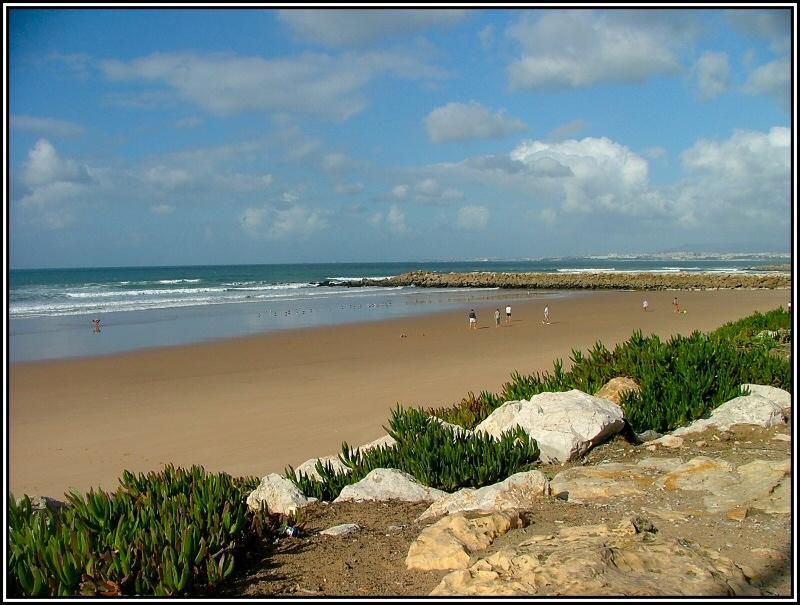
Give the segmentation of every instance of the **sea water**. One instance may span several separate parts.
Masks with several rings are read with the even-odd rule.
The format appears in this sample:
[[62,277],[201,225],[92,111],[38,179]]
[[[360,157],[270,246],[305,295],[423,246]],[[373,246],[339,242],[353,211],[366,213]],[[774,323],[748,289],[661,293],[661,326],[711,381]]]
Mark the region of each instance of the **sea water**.
[[[783,258],[630,259],[594,257],[516,261],[480,261],[401,263],[361,263],[50,269],[10,270],[8,295],[9,349],[11,362],[105,354],[281,330],[360,321],[372,321],[454,309],[468,309],[490,300],[496,301],[535,296],[542,298],[571,295],[565,292],[489,291],[482,289],[424,289],[412,287],[352,287],[323,285],[351,279],[388,277],[415,270],[446,272],[492,271],[497,272],[760,272],[759,266],[788,262]],[[99,332],[93,325],[95,319],[100,319]]]

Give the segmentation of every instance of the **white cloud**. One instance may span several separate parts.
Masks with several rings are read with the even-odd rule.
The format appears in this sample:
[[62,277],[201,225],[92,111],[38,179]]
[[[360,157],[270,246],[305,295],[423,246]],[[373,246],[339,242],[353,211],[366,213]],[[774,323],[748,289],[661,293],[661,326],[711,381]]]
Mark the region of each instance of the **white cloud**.
[[397,198],[401,199],[405,198],[408,192],[409,188],[407,184],[396,185],[392,190],[392,195]]
[[788,58],[783,58],[768,63],[755,69],[749,74],[747,82],[744,87],[744,93],[756,95],[765,95],[773,97],[785,110],[789,110],[791,98],[791,66]]
[[12,115],[10,121],[12,129],[38,133],[48,136],[57,137],[76,137],[85,133],[85,128],[77,124],[67,121],[51,118],[44,118],[25,115]]
[[23,171],[23,180],[28,186],[35,187],[61,181],[68,182],[82,182],[88,180],[88,174],[84,166],[80,166],[74,160],[61,158],[52,144],[47,139],[39,139],[29,153],[28,160]]
[[246,233],[253,237],[271,240],[288,240],[293,239],[306,240],[314,234],[327,228],[328,224],[325,212],[318,210],[311,210],[302,206],[295,206],[285,209],[278,209],[271,207],[255,207],[247,208],[240,216],[242,227]]
[[184,186],[193,179],[188,171],[181,168],[160,165],[147,168],[142,175],[144,181],[161,188],[172,190]]
[[728,10],[726,14],[730,22],[738,29],[748,34],[763,38],[769,41],[773,51],[781,53],[789,50],[791,46],[791,25],[792,13],[790,8],[761,9],[749,8],[750,9]]
[[643,195],[648,187],[648,166],[646,161],[626,147],[606,138],[585,138],[581,140],[568,140],[557,143],[527,141],[519,145],[510,155],[512,159],[523,163],[531,171],[528,176],[535,188],[549,196],[562,199],[565,211],[592,212],[598,210],[636,214],[650,210],[649,205]]
[[292,9],[278,11],[278,18],[288,24],[296,36],[304,40],[333,47],[346,47],[363,46],[392,37],[412,35],[434,27],[451,25],[460,22],[468,12],[464,10],[416,10],[400,9],[342,10],[320,9],[303,10]]
[[442,185],[434,178],[426,178],[417,182],[414,188],[414,198],[418,201],[426,203],[447,203],[464,198],[463,192],[453,187],[446,187]]
[[490,215],[489,209],[484,206],[471,205],[463,207],[458,210],[456,226],[459,230],[468,231],[485,231],[488,227]]
[[[100,68],[108,79],[116,81],[139,81],[163,83],[185,100],[193,103],[216,115],[229,115],[250,111],[282,111],[308,113],[339,120],[344,120],[363,110],[367,104],[362,91],[372,79],[386,75],[409,79],[440,78],[443,72],[408,54],[375,51],[361,54],[347,53],[337,57],[322,53],[307,53],[294,57],[267,59],[257,56],[242,56],[230,53],[156,53],[129,61],[109,60],[100,63]],[[164,95],[164,91],[152,91],[144,94]]]
[[522,56],[508,67],[509,81],[512,89],[526,89],[543,91],[585,87],[603,83],[638,83],[654,75],[675,73],[681,69],[676,54],[677,48],[694,30],[686,24],[687,14],[668,15],[661,11],[645,11],[613,10],[606,12],[583,10],[547,10],[535,22],[527,15],[508,29],[508,34],[522,45]]
[[398,206],[392,205],[386,217],[386,223],[391,231],[396,234],[403,234],[407,232],[406,218],[405,215]]
[[726,92],[729,86],[730,74],[730,65],[728,55],[723,52],[705,52],[700,57],[695,66],[694,72],[696,76],[698,89],[700,94],[703,99],[708,100],[712,99]]
[[444,106],[436,108],[427,116],[425,121],[428,135],[431,141],[435,143],[481,139],[501,138],[513,134],[527,130],[526,124],[519,119],[507,117],[504,110],[493,113],[486,107],[472,100],[469,104],[451,102]]

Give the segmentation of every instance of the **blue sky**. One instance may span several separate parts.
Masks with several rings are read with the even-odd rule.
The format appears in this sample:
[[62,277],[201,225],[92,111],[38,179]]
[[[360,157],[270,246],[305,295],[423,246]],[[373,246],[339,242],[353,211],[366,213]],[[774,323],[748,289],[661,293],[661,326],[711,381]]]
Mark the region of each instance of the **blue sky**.
[[787,9],[692,10],[546,9],[351,10],[205,9],[27,9],[11,8],[8,22],[10,267],[88,266],[371,261],[533,257],[658,251],[683,247],[760,247],[766,251],[790,249],[792,12]]

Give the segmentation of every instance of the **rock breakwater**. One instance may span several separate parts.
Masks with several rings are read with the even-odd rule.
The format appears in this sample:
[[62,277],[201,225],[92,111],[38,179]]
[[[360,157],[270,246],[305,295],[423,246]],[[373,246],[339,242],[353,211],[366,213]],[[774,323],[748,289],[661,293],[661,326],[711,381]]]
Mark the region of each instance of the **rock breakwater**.
[[738,289],[788,289],[791,285],[790,273],[772,274],[732,274],[698,273],[662,274],[648,273],[508,273],[492,272],[446,273],[415,271],[388,278],[376,279],[338,280],[334,282],[323,282],[319,285],[362,287],[367,286],[391,287],[396,286],[413,286],[427,288],[493,288],[516,289],[556,289],[560,290],[581,289],[675,290]]

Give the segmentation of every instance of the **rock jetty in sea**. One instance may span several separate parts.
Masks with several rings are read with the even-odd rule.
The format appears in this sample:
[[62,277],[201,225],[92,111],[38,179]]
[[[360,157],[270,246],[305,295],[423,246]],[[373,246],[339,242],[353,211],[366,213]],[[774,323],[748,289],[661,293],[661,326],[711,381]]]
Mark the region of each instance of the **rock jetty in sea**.
[[751,274],[680,273],[674,274],[632,273],[514,273],[492,272],[446,273],[415,271],[388,278],[324,281],[319,285],[360,287],[367,286],[409,286],[439,288],[458,287],[524,289],[590,289],[673,290],[737,289],[788,289],[791,285],[791,273]]

